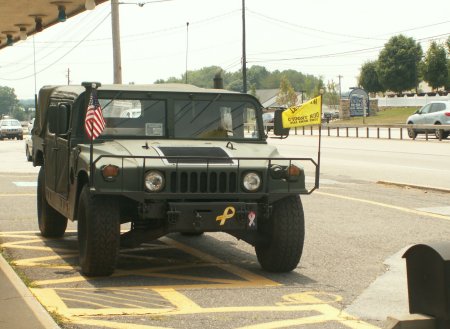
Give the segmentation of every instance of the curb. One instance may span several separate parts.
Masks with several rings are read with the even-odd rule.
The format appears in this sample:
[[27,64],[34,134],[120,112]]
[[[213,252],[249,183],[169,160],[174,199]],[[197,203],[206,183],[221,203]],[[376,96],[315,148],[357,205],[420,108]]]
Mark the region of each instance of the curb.
[[2,270],[12,285],[17,291],[20,297],[29,307],[34,315],[36,319],[44,328],[53,329],[61,329],[55,322],[45,309],[37,300],[31,292],[25,285],[12,268],[0,253],[0,270]]
[[417,185],[404,183],[400,183],[385,181],[378,181],[375,183],[385,185],[401,187],[407,187],[416,189],[433,191],[446,193],[450,193],[450,189],[446,188],[444,188],[425,186]]

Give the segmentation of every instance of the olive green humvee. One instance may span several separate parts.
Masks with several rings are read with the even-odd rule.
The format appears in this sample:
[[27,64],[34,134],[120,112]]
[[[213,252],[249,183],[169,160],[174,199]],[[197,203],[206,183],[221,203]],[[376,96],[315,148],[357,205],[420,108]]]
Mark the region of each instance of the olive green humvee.
[[[267,144],[262,119],[262,106],[254,96],[217,89],[204,89],[182,84],[130,85],[104,85],[96,89],[106,126],[99,137],[91,141],[85,132],[85,115],[92,87],[90,83],[82,86],[46,86],[40,90],[38,108],[33,133],[33,164],[39,167],[37,198],[39,230],[44,237],[61,237],[65,232],[68,220],[77,221],[81,271],[88,276],[110,275],[114,271],[121,246],[134,247],[173,232],[189,235],[199,235],[205,232],[226,232],[253,245],[259,262],[264,270],[276,272],[285,272],[295,269],[301,257],[304,240],[304,216],[299,194],[306,194],[304,169],[293,159],[281,158],[275,147]],[[132,223],[129,232],[121,234],[120,226],[124,223]]]

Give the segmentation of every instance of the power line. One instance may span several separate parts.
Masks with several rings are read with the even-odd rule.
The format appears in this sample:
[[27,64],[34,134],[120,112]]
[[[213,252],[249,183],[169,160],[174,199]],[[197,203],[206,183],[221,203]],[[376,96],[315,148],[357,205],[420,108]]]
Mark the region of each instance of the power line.
[[[347,51],[316,55],[307,56],[299,57],[281,58],[275,59],[255,59],[248,62],[271,62],[284,61],[301,60],[321,58],[337,57],[352,54],[362,53],[369,52],[382,49],[385,46],[376,46],[376,47]],[[446,33],[439,35],[433,36],[420,39],[417,40],[418,42],[431,41],[441,37],[450,35],[450,33]]]
[[[111,13],[109,11],[108,14],[87,34],[75,45],[68,51],[65,53],[52,63],[35,73],[36,74],[41,73],[54,65],[66,56],[75,49],[93,32],[109,17]],[[0,78],[2,80],[10,81],[23,80],[33,76],[35,75],[33,74],[27,76],[19,78],[10,79]]]
[[[304,26],[286,21],[276,18],[268,16],[250,9],[246,9],[251,13],[258,16],[266,18],[268,20],[273,21],[277,23],[281,23],[305,30],[309,30],[315,32],[337,36],[352,38],[357,39],[376,40],[381,41],[386,40],[385,38],[381,39],[380,38],[363,36],[355,35],[340,33],[332,32],[315,28]],[[391,35],[425,28],[432,27],[445,24],[450,23],[450,19],[446,21],[441,22],[420,26],[403,30],[383,35]]]

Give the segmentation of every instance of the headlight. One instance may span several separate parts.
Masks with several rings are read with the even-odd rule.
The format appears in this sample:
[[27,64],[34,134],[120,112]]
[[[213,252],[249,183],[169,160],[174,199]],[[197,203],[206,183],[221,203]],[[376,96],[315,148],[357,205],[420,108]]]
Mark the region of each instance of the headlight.
[[164,176],[161,172],[152,170],[146,173],[145,178],[145,186],[148,191],[153,192],[157,192],[161,191],[164,187],[164,185],[165,181]]
[[249,192],[255,192],[260,188],[261,184],[261,179],[259,175],[257,173],[253,172],[247,172],[243,178],[243,187]]

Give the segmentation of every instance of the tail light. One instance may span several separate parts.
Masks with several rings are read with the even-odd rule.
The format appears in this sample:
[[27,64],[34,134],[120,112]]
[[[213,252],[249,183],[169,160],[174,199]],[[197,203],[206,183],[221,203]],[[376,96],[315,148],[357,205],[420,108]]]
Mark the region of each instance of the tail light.
[[445,116],[449,116],[450,118],[450,112],[445,112],[444,114]]

